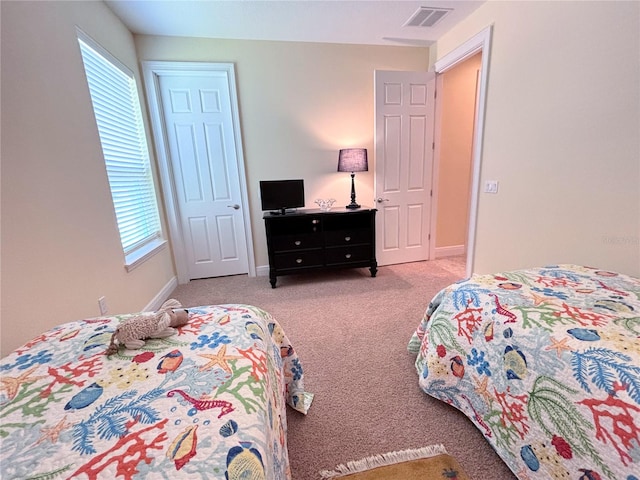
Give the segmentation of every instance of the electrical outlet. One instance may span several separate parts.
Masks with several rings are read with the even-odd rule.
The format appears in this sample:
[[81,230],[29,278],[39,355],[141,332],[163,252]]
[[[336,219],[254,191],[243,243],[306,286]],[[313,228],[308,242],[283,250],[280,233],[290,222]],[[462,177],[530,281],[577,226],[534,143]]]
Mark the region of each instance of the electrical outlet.
[[108,309],[105,296],[103,296],[98,299],[98,303],[99,309],[101,315],[106,315],[108,311]]

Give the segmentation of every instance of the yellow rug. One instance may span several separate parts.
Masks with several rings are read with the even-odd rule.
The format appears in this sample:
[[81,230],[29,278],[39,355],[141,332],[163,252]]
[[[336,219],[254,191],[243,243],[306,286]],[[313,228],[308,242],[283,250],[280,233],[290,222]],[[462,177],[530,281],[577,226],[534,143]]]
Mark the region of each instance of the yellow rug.
[[325,479],[360,480],[470,480],[454,457],[450,456],[446,451],[443,445],[436,445],[417,449],[407,450],[382,454],[369,457],[338,466],[332,471],[325,470],[320,472],[321,477]]

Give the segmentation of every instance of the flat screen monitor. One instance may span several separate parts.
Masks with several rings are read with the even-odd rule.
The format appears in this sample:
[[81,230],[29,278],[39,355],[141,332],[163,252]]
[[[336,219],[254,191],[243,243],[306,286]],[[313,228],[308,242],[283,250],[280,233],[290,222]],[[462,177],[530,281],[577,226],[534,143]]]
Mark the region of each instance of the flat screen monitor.
[[262,210],[274,213],[285,214],[287,209],[297,208],[305,206],[304,191],[304,184],[302,179],[295,179],[293,180],[278,180],[260,181],[260,189]]

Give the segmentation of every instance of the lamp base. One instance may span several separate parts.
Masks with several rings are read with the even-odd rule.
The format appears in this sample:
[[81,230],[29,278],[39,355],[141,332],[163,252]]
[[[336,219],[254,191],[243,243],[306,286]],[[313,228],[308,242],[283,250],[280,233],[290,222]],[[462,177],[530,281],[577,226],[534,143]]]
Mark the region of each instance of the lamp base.
[[355,173],[351,172],[351,203],[344,208],[351,209],[356,209],[360,208],[360,205],[356,203],[355,183],[354,182]]

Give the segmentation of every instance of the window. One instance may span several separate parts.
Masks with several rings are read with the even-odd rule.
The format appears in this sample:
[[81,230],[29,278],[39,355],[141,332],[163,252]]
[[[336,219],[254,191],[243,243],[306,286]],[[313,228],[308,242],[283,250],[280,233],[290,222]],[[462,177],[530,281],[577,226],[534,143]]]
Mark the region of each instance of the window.
[[162,238],[158,210],[145,133],[135,79],[131,71],[79,30],[78,39],[106,166],[117,222],[125,258],[125,266],[130,270],[150,256],[166,243]]

